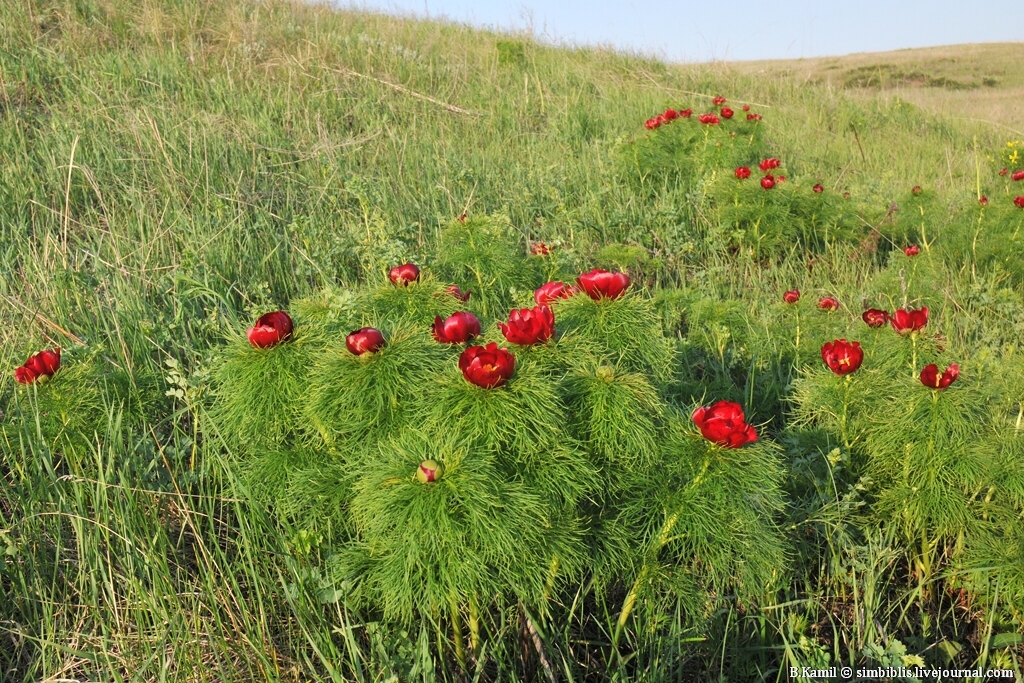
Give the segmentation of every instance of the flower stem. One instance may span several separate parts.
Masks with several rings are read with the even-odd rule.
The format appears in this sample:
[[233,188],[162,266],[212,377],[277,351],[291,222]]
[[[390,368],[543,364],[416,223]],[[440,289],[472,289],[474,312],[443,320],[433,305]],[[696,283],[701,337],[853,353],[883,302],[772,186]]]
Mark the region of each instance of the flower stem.
[[799,369],[800,343],[801,334],[800,321],[799,308],[796,312],[795,346],[795,359],[794,363],[796,368]]
[[917,376],[917,352],[916,350],[918,334],[916,331],[911,334],[912,348],[912,355],[911,376],[911,380]]
[[479,609],[475,594],[470,597],[469,604],[469,618],[470,640],[470,646],[475,659],[479,659],[480,651],[480,620]]
[[462,632],[462,626],[458,604],[454,596],[450,596],[451,622],[454,640],[456,658],[463,672],[467,671],[467,665],[464,640]]

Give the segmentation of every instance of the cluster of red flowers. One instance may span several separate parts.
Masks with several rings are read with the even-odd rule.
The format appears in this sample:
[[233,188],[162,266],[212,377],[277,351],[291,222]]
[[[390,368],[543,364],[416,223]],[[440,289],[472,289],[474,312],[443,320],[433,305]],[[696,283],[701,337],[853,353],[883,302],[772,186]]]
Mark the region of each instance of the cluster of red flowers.
[[[786,176],[782,175],[776,176],[768,172],[781,167],[781,162],[776,158],[772,157],[762,160],[758,165],[759,169],[766,174],[760,180],[761,187],[766,190],[772,190],[778,183],[786,182]],[[734,174],[737,179],[743,180],[751,177],[752,173],[751,169],[747,166],[740,166],[735,169]],[[819,192],[823,191],[822,185],[815,185],[814,191]]]
[[[713,104],[719,108],[718,113],[712,112],[698,115],[697,120],[701,123],[707,125],[719,125],[723,119],[728,120],[734,117],[736,111],[724,105],[726,101],[724,97],[716,96],[713,100]],[[645,127],[649,130],[653,130],[680,118],[691,118],[693,112],[691,108],[676,110],[670,108],[645,121]],[[749,105],[742,106],[743,112],[748,112],[745,118],[749,121],[762,121],[762,116],[757,113],[751,113]]]
[[15,378],[17,382],[28,385],[37,382],[45,382],[59,370],[61,361],[61,351],[59,347],[53,350],[44,350],[29,357],[24,364],[15,370]]

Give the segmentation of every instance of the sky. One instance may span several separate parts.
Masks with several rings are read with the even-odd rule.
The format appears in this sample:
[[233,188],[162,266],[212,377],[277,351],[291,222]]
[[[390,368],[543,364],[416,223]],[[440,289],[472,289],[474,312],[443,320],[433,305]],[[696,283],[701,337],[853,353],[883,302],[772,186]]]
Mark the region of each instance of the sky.
[[396,14],[447,19],[476,26],[510,30],[528,30],[541,41],[574,45],[605,45],[680,62],[770,59],[824,56],[976,42],[1024,41],[1024,0],[695,0],[634,2],[609,0],[566,0],[543,2],[532,0],[369,0],[342,2],[338,4]]

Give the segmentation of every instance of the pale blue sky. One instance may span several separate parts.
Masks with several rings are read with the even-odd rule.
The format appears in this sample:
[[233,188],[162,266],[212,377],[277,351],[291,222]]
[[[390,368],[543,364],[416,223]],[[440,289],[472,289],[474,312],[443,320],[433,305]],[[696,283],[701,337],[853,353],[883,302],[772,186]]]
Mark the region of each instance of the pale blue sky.
[[339,4],[408,15],[440,17],[477,26],[520,30],[531,28],[539,40],[585,45],[602,44],[640,51],[674,61],[739,60],[822,56],[972,42],[1024,41],[1024,0],[785,0],[700,0],[635,2],[607,0],[540,2],[533,0],[367,0],[354,2],[340,0]]

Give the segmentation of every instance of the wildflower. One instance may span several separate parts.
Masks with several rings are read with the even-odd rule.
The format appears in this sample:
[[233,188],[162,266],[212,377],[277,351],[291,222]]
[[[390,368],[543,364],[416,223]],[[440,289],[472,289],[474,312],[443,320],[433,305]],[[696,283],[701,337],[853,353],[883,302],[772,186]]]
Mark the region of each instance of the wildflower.
[[758,113],[748,113],[746,117],[747,121],[758,121],[762,120],[762,116]]
[[679,116],[685,118],[690,118],[692,114],[692,109],[688,108],[679,111]]
[[446,288],[446,292],[462,303],[466,303],[471,298],[472,290],[464,292],[456,285],[451,285]]
[[923,307],[920,309],[897,309],[889,319],[894,330],[900,334],[913,333],[918,331],[927,325],[928,321],[928,307]]
[[781,183],[786,182],[786,176],[784,175],[780,175],[776,177],[776,181],[777,183]]
[[433,460],[423,460],[419,465],[415,476],[416,480],[423,484],[432,483],[438,480],[443,475],[443,469],[442,465]]
[[776,183],[774,176],[769,174],[760,179],[760,184],[764,190],[768,190],[772,189]]
[[938,390],[944,390],[958,379],[960,370],[958,364],[950,364],[940,376],[938,372],[938,368],[936,364],[929,364],[923,368],[920,375],[920,379],[923,385],[930,388]]
[[783,295],[783,299],[785,303],[789,304],[793,304],[797,303],[800,299],[800,291],[796,289],[786,291]]
[[742,107],[742,111],[746,112],[750,111],[750,106],[748,105],[743,105]]
[[658,122],[655,118],[651,118],[645,121],[645,126],[648,130],[652,130],[660,126],[660,122]]
[[44,350],[29,357],[24,364],[15,370],[15,378],[17,382],[27,385],[37,381],[41,383],[45,382],[59,370],[61,350],[58,346],[55,350]]
[[1011,179],[1014,181],[1024,180],[1024,170],[1017,170],[1011,175]]
[[872,308],[864,311],[862,314],[863,321],[871,328],[879,328],[885,325],[889,320],[889,315],[887,311]]
[[346,338],[346,347],[353,354],[358,356],[367,353],[373,353],[377,351],[385,345],[385,340],[382,333],[377,329],[370,327],[364,327],[350,333]]
[[812,188],[813,192],[817,193],[821,193],[824,191],[824,187],[819,183],[820,184],[815,184]]
[[708,113],[710,114],[703,114],[698,116],[699,123],[710,125],[716,125],[720,123],[720,119],[717,115]]
[[535,242],[531,247],[531,253],[538,256],[547,255],[550,253],[550,248],[543,242]]
[[999,176],[1006,176],[1009,172],[1008,168],[1002,168],[998,173]]
[[545,284],[535,290],[534,299],[537,304],[546,306],[551,304],[558,299],[567,299],[576,294],[580,291],[578,287],[571,285],[567,286],[563,282],[553,281]]
[[730,119],[734,116],[734,111],[730,108],[724,107],[720,110],[720,114],[723,119]]
[[285,311],[276,311],[265,314],[258,319],[254,327],[247,331],[248,340],[255,348],[269,348],[291,337],[293,329],[293,321]]
[[738,179],[748,179],[751,175],[751,168],[744,166],[740,166],[735,169],[735,177]]
[[443,320],[440,316],[436,316],[434,322],[431,327],[432,335],[438,343],[457,344],[466,343],[481,333],[481,326],[479,320],[472,313],[461,311],[455,313]]
[[1024,196],[1016,196],[1014,199],[1014,205],[1020,208],[1024,208]]
[[772,158],[765,159],[758,164],[761,171],[767,171],[781,167],[781,162],[776,158]]
[[397,286],[407,286],[411,282],[419,280],[420,275],[420,271],[419,267],[412,263],[407,263],[392,268],[389,273],[390,281]]
[[920,252],[920,247],[916,244],[907,245],[903,250],[907,257],[912,257],[917,256]]
[[720,446],[731,448],[738,448],[757,441],[757,435],[754,427],[746,423],[742,407],[737,403],[721,400],[708,407],[698,407],[692,415],[693,422],[697,426],[704,438]]
[[716,96],[713,100],[713,104],[716,106],[720,106],[722,105],[726,102],[726,98],[725,98],[721,96]]
[[839,307],[839,302],[833,297],[827,296],[819,299],[818,304],[819,309],[825,311],[836,311]]
[[861,366],[863,359],[863,351],[858,341],[848,342],[844,339],[839,339],[824,344],[821,350],[821,355],[824,362],[834,374],[841,376],[853,373]]
[[579,286],[591,299],[598,300],[602,298],[616,299],[630,286],[630,278],[627,274],[619,272],[615,273],[599,269],[595,269],[587,273],[580,275],[576,281]]
[[554,334],[554,315],[548,306],[541,305],[530,309],[515,309],[510,312],[508,323],[498,323],[504,337],[511,343],[526,346],[547,342]]
[[671,121],[676,119],[680,115],[673,109],[669,108],[664,111],[663,116],[666,121]]
[[982,206],[986,206],[990,203],[986,195],[981,195],[978,199],[979,204]]
[[921,187],[922,186],[916,185],[912,187],[911,191],[914,196],[920,195],[923,191]]
[[485,346],[471,346],[463,351],[459,359],[459,367],[465,379],[471,383],[486,389],[495,388],[505,383],[512,375],[514,371],[514,356],[505,349],[499,349],[495,343],[491,342]]

